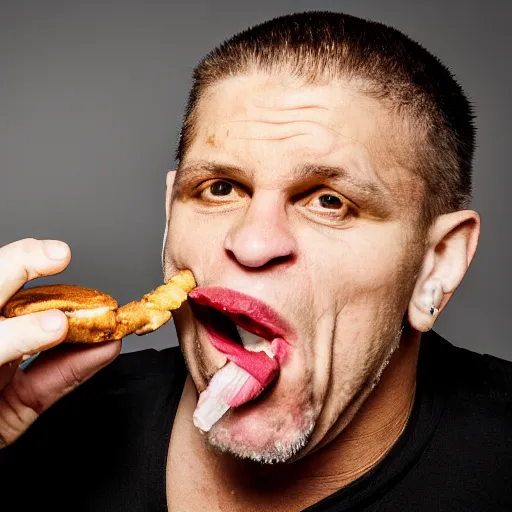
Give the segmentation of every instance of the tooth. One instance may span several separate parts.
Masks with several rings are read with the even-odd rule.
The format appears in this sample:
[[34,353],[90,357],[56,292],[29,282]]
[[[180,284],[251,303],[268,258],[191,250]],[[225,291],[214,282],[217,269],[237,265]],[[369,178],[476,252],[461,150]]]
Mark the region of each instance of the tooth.
[[259,343],[262,338],[258,336],[243,329],[237,325],[236,327],[239,334],[242,340],[242,342],[245,348],[248,348],[248,346],[260,344]]
[[247,350],[255,352],[265,352],[267,356],[271,359],[274,359],[274,355],[272,351],[270,346],[267,341],[266,341],[259,346],[255,346],[254,348],[247,348]]
[[254,352],[265,352],[269,358],[273,359],[274,355],[271,350],[270,343],[257,335],[249,332],[243,329],[237,325],[236,328],[240,336],[243,345],[246,350]]

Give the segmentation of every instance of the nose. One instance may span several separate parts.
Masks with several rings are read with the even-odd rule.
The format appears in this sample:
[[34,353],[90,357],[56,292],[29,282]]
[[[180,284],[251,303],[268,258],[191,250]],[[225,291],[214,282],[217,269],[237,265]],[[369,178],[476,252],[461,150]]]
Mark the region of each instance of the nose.
[[289,228],[285,209],[277,198],[265,197],[263,193],[260,197],[255,194],[252,198],[249,206],[240,222],[234,225],[228,233],[225,240],[224,247],[230,256],[243,266],[253,268],[258,268],[281,264],[290,261],[294,258],[296,250],[296,243]]

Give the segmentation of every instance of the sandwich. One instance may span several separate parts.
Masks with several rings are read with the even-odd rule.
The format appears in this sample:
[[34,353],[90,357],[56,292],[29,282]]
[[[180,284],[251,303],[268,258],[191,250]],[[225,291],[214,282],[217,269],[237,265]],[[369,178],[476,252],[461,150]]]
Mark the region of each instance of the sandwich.
[[115,299],[107,294],[95,289],[66,284],[47,285],[20,290],[5,305],[2,312],[4,317],[10,318],[51,309],[59,309],[67,316],[69,327],[64,343],[95,343],[112,340],[118,340],[130,334],[145,335],[158,329],[171,319],[171,311],[178,309],[187,298],[188,294],[196,285],[192,272],[184,270],[175,275],[166,283],[158,287],[138,301],[131,302],[120,307]]

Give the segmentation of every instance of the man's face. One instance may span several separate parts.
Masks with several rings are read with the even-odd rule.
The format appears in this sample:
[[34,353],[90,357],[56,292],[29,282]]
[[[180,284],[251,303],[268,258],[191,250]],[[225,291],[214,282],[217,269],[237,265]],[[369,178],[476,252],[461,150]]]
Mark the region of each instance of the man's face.
[[[243,293],[269,305],[289,326],[285,357],[277,380],[259,398],[229,412],[207,434],[211,444],[229,452],[261,461],[286,461],[296,453],[303,454],[333,437],[345,424],[353,403],[372,389],[397,342],[420,261],[415,227],[421,188],[416,178],[397,163],[405,158],[404,139],[392,117],[377,101],[367,98],[350,84],[295,85],[284,78],[259,75],[231,78],[212,87],[202,99],[198,111],[197,134],[177,173],[169,222],[169,236],[165,252],[166,280],[178,269],[191,268],[199,287],[217,286]],[[173,315],[178,334],[195,387],[203,391],[214,373],[224,364],[227,358],[213,347],[203,322],[187,304]]]

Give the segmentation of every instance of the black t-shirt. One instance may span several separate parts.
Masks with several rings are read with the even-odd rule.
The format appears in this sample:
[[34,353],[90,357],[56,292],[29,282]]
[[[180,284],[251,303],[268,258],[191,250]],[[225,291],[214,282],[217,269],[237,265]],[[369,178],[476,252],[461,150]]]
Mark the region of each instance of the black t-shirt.
[[[44,413],[18,441],[0,451],[0,510],[102,511],[166,511],[165,470],[170,433],[186,376],[186,369],[179,347],[160,351],[150,350],[122,355],[110,365]],[[309,508],[307,512],[326,512],[341,511],[487,512],[512,511],[512,364],[489,355],[481,355],[453,346],[431,331],[423,337],[419,356],[416,399],[409,423],[401,437],[384,459],[369,472],[344,488]]]

